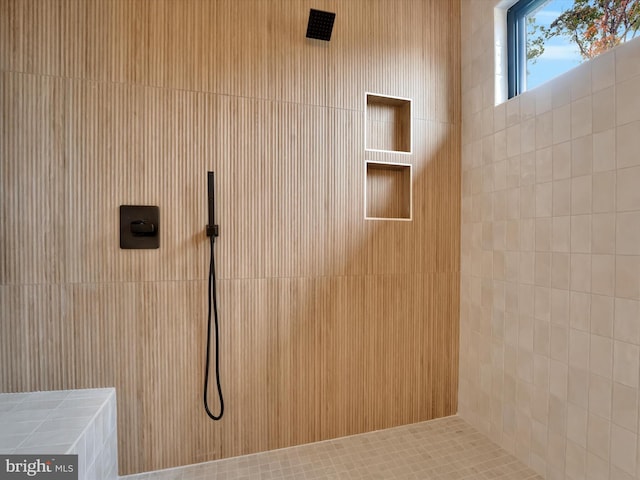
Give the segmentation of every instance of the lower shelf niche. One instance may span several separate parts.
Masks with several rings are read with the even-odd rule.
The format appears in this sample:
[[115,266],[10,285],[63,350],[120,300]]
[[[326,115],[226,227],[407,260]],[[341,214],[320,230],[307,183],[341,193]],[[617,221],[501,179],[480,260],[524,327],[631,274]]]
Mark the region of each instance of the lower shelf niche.
[[411,164],[386,163],[366,161],[365,207],[365,218],[376,220],[402,220],[407,221],[412,219],[412,203],[411,198],[412,194],[411,169]]

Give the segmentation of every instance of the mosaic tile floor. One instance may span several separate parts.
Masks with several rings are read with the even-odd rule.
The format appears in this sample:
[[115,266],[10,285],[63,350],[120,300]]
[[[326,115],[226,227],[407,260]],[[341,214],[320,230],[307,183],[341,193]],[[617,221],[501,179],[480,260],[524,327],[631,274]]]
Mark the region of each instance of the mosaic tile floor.
[[208,479],[227,480],[280,479],[417,479],[460,480],[464,479],[485,480],[491,479],[510,480],[543,480],[538,475],[504,450],[499,447],[458,417],[454,416],[406,426],[301,446],[172,469],[122,477],[123,480],[200,480]]

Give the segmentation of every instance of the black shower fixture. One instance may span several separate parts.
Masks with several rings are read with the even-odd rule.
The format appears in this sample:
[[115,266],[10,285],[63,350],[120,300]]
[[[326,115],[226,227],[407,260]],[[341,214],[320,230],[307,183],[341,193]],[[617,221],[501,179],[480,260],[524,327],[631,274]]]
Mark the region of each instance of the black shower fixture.
[[[208,308],[207,331],[205,372],[204,381],[204,391],[203,400],[206,413],[211,419],[216,421],[221,419],[224,413],[224,403],[220,378],[220,343],[219,338],[220,334],[217,301],[214,247],[215,238],[219,236],[219,228],[215,221],[215,203],[214,180],[214,172],[209,171],[207,176],[208,184],[208,223],[206,227],[206,233],[210,243],[209,283],[208,292]],[[208,389],[211,347],[212,320],[213,320],[215,347],[215,375],[217,390],[219,401],[219,414],[217,415],[211,412],[208,403]]]
[[310,9],[310,11],[306,36],[308,38],[316,39],[326,41],[330,41],[336,14],[329,12],[314,9]]
[[120,249],[159,249],[159,206],[135,205],[120,205]]

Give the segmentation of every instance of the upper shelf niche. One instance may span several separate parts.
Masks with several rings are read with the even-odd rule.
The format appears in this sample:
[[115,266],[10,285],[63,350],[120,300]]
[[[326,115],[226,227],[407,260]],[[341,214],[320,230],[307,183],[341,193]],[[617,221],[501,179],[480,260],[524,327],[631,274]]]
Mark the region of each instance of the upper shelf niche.
[[371,151],[381,151],[399,153],[411,153],[411,99],[402,98],[370,93],[366,93],[366,106],[365,121],[366,125],[365,136],[365,149]]

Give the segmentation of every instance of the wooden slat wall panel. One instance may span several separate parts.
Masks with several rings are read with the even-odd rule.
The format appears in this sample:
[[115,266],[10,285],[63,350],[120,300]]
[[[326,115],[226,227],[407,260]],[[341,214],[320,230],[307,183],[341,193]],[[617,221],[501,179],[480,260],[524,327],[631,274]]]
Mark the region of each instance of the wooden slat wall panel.
[[2,391],[28,391],[37,385],[39,389],[48,390],[63,388],[72,388],[76,383],[74,367],[77,360],[74,350],[73,328],[70,326],[63,288],[57,285],[24,285],[20,286],[1,286],[0,291],[0,299],[2,307]]
[[[0,391],[113,386],[117,387],[120,474],[132,473],[245,454],[454,414],[457,405],[459,258],[460,229],[459,4],[442,0],[92,0],[0,0],[0,310]],[[216,243],[221,326],[221,367],[226,409],[223,422],[209,422],[201,406],[206,331],[208,243],[206,239],[206,170],[216,171],[217,217],[222,232]],[[365,160],[410,163],[413,169],[413,221],[407,222],[365,221]],[[413,154],[364,152],[365,91],[413,98]],[[139,203],[161,206],[161,246],[159,250],[125,251],[118,248],[118,205]],[[324,43],[303,38],[310,7],[337,12],[332,42]],[[217,405],[213,383],[209,393],[213,410]]]
[[[149,445],[143,442],[150,437],[148,425],[143,414],[146,408],[144,394],[153,390],[153,379],[142,377],[142,367],[150,350],[148,343],[144,341],[144,326],[149,323],[138,311],[151,312],[154,305],[142,304],[142,285],[130,283],[105,283],[101,284],[71,284],[67,287],[66,300],[71,307],[69,327],[73,331],[74,349],[77,360],[75,366],[76,383],[73,388],[85,388],[115,386],[117,390],[118,416],[118,439],[126,438],[125,442],[119,441],[118,453],[120,465],[139,465],[145,463]],[[130,445],[136,445],[135,452],[131,450]],[[39,388],[37,383],[30,388]]]
[[367,249],[363,247],[363,239],[367,238],[367,223],[364,219],[364,185],[366,171],[364,147],[364,116],[363,109],[359,112],[347,110],[330,109],[327,113],[328,128],[324,142],[331,147],[326,149],[328,156],[324,161],[328,167],[327,178],[319,181],[325,181],[328,201],[325,205],[326,216],[324,226],[319,225],[318,230],[326,243],[326,247],[321,253],[322,275],[364,275],[367,271]]
[[17,76],[1,72],[0,79],[3,97],[3,158],[1,167],[3,184],[3,217],[1,226],[5,251],[3,264],[1,283],[6,284],[59,283],[65,278],[65,233],[62,222],[64,209],[65,169],[64,105],[65,101],[64,81],[60,79],[29,76]]
[[364,384],[365,364],[364,349],[366,344],[365,291],[365,276],[326,277],[318,281],[315,300],[315,311],[320,319],[318,340],[322,369],[320,373],[320,390],[317,397],[321,438],[329,438],[354,434],[365,430],[365,418],[362,414],[364,406]]

